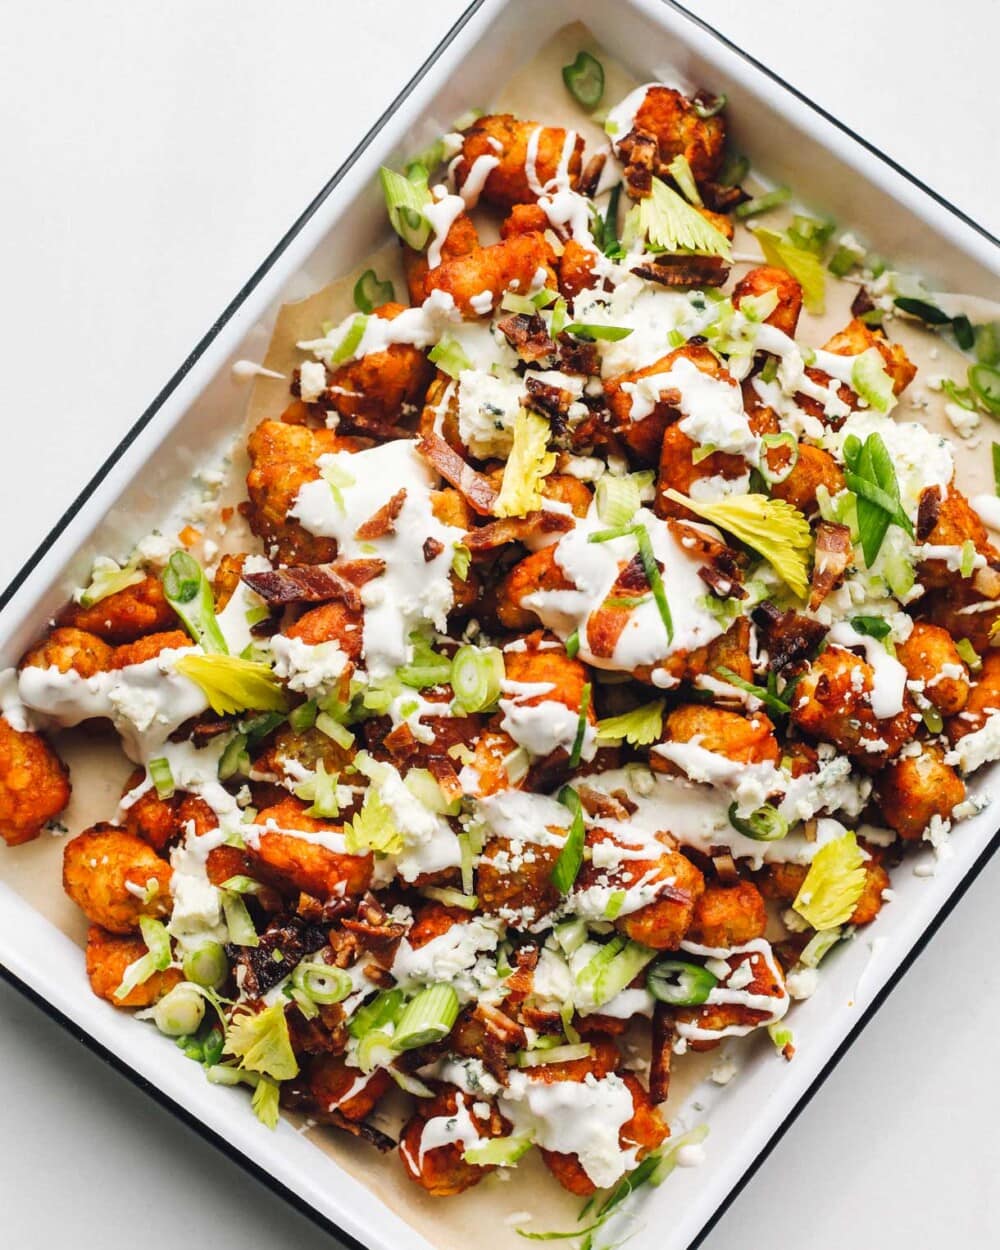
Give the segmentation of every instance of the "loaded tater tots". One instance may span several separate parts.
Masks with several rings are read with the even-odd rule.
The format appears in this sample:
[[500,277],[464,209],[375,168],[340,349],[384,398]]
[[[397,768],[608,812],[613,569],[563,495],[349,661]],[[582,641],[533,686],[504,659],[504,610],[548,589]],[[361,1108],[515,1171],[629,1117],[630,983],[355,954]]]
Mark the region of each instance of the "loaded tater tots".
[[[254,1112],[273,1128],[283,1106],[397,1156],[408,1179],[434,1197],[456,1196],[536,1150],[556,1183],[582,1198],[665,1175],[686,1140],[668,1098],[671,1063],[753,1035],[790,1060],[795,1000],[812,992],[819,963],[892,900],[894,877],[915,861],[924,874],[983,801],[975,771],[1000,757],[1000,558],[993,540],[998,501],[963,495],[954,446],[911,415],[905,395],[917,372],[896,331],[921,301],[895,302],[892,270],[875,279],[855,242],[834,242],[834,224],[780,207],[786,195],[745,190],[727,136],[725,97],[654,82],[598,107],[604,75],[589,52],[564,73],[570,121],[491,113],[462,121],[424,154],[380,176],[405,282],[369,268],[354,286],[355,309],[311,329],[289,374],[290,395],[249,430],[244,501],[220,544],[186,528],[179,543],[142,543],[126,564],[106,560],[0,681],[0,835],[12,846],[61,827],[71,781],[59,754],[65,732],[119,739],[132,768],[117,808],[63,846],[63,888],[88,920],[85,971],[97,996],[150,1020],[221,1083],[251,1085]],[[981,361],[959,399],[995,415],[1000,373]],[[814,317],[826,294],[842,328],[831,337]],[[602,116],[607,142],[586,141]]]

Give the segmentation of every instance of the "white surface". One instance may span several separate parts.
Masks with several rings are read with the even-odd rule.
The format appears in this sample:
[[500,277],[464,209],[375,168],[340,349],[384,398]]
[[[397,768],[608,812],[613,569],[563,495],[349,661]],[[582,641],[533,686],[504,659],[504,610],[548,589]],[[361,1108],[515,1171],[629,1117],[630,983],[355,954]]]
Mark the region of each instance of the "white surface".
[[[298,0],[293,6],[244,1],[69,4],[0,2],[8,56],[0,82],[0,131],[6,174],[0,268],[6,283],[0,335],[8,394],[0,583],[10,576],[250,272],[454,19],[462,4]],[[993,1071],[1000,1018],[1000,975],[989,963],[999,865],[993,865],[706,1244],[710,1250],[735,1250],[783,1228],[799,1250],[878,1242],[884,1247],[994,1244],[1000,1155],[994,1130],[1000,1099]],[[0,1183],[5,1245],[27,1250],[67,1243],[124,1250],[140,1236],[150,1250],[190,1242],[224,1250],[289,1244],[307,1250],[333,1244],[5,989],[0,992],[0,1056],[7,1092]],[[993,0],[964,0],[961,25],[942,35],[939,6],[902,0],[840,0],[835,24],[785,0],[750,6],[722,0],[702,6],[709,20],[996,232],[1000,228],[987,92],[999,22]]]

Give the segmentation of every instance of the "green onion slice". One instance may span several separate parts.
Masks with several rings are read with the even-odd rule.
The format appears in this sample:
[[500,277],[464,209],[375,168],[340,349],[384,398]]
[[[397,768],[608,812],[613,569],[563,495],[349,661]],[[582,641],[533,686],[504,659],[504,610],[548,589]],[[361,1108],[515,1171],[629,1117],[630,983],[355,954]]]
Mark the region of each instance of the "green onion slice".
[[118,592],[144,581],[146,575],[132,563],[120,568],[108,562],[108,567],[98,567],[92,571],[91,581],[79,596],[79,602],[82,608],[88,608]]
[[852,617],[850,621],[851,626],[857,633],[874,638],[880,641],[886,638],[891,632],[891,625],[884,617],[864,615]]
[[641,490],[635,475],[629,474],[617,477],[606,473],[598,481],[595,494],[598,515],[604,524],[613,528],[621,528],[629,525],[641,504]]
[[336,366],[353,358],[363,338],[367,324],[367,316],[358,313],[352,320],[351,324],[331,355],[330,360],[331,366]]
[[403,1009],[405,999],[402,989],[395,988],[381,992],[369,1003],[359,1008],[353,1015],[348,1025],[348,1032],[354,1037],[358,1039],[373,1031],[382,1029],[387,1025],[397,1021]]
[[587,1058],[592,1053],[591,1043],[581,1042],[573,1044],[560,1045],[539,1049],[516,1052],[515,1058],[518,1068],[531,1068],[572,1061]]
[[719,114],[727,106],[727,97],[725,93],[720,93],[716,97],[707,99],[696,98],[691,101],[692,107],[699,118],[706,120]]
[[733,213],[739,220],[745,220],[766,213],[787,203],[791,198],[791,190],[786,187],[781,187],[753,198],[737,206]]
[[[766,483],[771,486],[780,484],[786,480],[796,467],[799,457],[799,446],[794,434],[790,430],[777,433],[765,434],[762,438],[762,452],[759,470]],[[779,470],[771,470],[766,454],[769,449],[785,446],[790,452],[788,463]]]
[[938,307],[926,301],[911,297],[900,296],[893,299],[896,308],[930,325],[939,326],[948,325],[952,319]]
[[648,973],[646,983],[648,991],[659,1001],[675,1006],[696,1006],[706,1003],[712,991],[718,984],[718,978],[701,965],[674,959],[664,959],[655,963]]
[[464,645],[457,651],[451,663],[451,683],[455,700],[464,711],[471,714],[484,711],[495,705],[500,696],[505,673],[503,654],[497,647],[479,648],[472,645]]
[[584,108],[590,110],[596,108],[603,96],[605,84],[605,77],[603,65],[591,53],[580,50],[573,63],[562,68],[563,81],[573,98]]
[[656,951],[640,943],[628,940],[619,936],[602,946],[578,974],[577,981],[581,988],[588,990],[595,1004],[599,1007],[609,1002],[625,989],[656,955]]
[[569,759],[569,767],[573,769],[579,767],[586,733],[588,712],[590,708],[592,692],[592,684],[588,682],[582,687],[577,729]]
[[745,680],[728,667],[724,666],[718,666],[715,671],[717,676],[738,689],[758,699],[770,710],[779,715],[787,715],[790,711],[790,704],[785,701],[772,691],[755,685]]
[[191,636],[206,652],[228,655],[228,647],[215,615],[214,598],[210,582],[198,562],[185,551],[176,550],[171,555],[160,577],[166,599],[183,623]]
[[717,179],[721,186],[738,186],[746,176],[750,168],[749,157],[731,152],[727,154]]
[[747,817],[741,817],[738,812],[738,805],[735,801],[730,806],[727,814],[729,822],[739,833],[756,841],[772,842],[784,838],[788,832],[789,827],[787,819],[772,804],[766,803],[755,810]]
[[605,341],[616,342],[624,339],[633,333],[633,328],[598,324],[572,322],[566,328],[566,332],[585,341]]
[[1000,364],[1000,323],[994,322],[976,326],[974,332],[974,345],[976,357],[979,362],[989,365],[995,365]]
[[496,1138],[482,1141],[466,1149],[462,1157],[465,1162],[477,1166],[494,1166],[507,1167],[512,1166],[534,1145],[531,1136],[512,1136],[504,1138]]
[[473,367],[471,362],[459,343],[453,337],[444,335],[428,354],[428,359],[451,378],[458,379],[462,372],[469,370]]
[[433,200],[427,184],[427,171],[421,164],[415,163],[408,166],[407,177],[383,166],[378,173],[391,225],[404,242],[417,252],[425,248],[431,232],[431,227],[424,215],[424,210]]
[[572,814],[570,826],[563,846],[553,868],[551,881],[561,895],[567,895],[572,888],[582,865],[585,840],[585,832],[582,805],[577,792],[567,785],[559,792],[558,799]]
[[175,784],[169,761],[162,757],[149,761],[148,768],[149,774],[155,788],[158,797],[163,800],[171,798],[175,791]]
[[844,278],[858,265],[860,258],[858,253],[855,249],[840,245],[835,251],[828,264],[828,269],[835,277]]
[[351,979],[346,972],[331,965],[317,960],[303,960],[296,967],[292,975],[292,984],[315,1003],[322,1005],[339,1003],[349,995],[353,987]]
[[247,908],[240,894],[232,891],[222,891],[222,905],[230,942],[237,946],[255,947],[259,945],[259,938]]
[[449,984],[442,983],[431,986],[423,990],[407,1004],[398,1021],[393,1037],[393,1048],[398,1051],[413,1049],[440,1041],[450,1032],[458,1016],[460,1004],[455,989]]
[[673,621],[660,570],[647,528],[642,524],[634,526],[634,530],[638,545],[640,558],[666,632],[668,644],[673,642]]
[[[580,645],[579,629],[572,632],[567,638],[565,642],[566,653],[569,658],[575,658],[579,651]],[[998,493],[1000,493],[1000,486],[998,486]]]
[[209,989],[218,989],[227,979],[229,972],[229,962],[222,944],[210,940],[200,944],[185,955],[183,962],[183,972],[186,980]]
[[395,294],[392,280],[379,280],[374,269],[367,269],[360,275],[353,289],[353,298],[356,306],[362,313],[371,314],[376,308],[394,300]]
[[970,368],[968,375],[969,383],[978,400],[989,413],[1000,416],[1000,369],[983,363],[978,363]]

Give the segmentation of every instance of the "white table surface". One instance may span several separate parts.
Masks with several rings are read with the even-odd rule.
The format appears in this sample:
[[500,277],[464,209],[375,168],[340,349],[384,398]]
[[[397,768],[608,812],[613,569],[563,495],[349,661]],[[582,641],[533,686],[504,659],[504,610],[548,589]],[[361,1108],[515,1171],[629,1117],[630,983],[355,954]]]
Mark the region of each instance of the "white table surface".
[[[0,150],[3,154],[0,331],[4,393],[1,584],[9,578],[251,271],[460,12],[462,0],[212,0],[0,1],[5,56],[0,81]],[[1000,967],[994,960],[1000,863],[995,861],[705,1244],[711,1250],[773,1244],[811,1250],[878,1245],[884,1250],[960,1245],[971,1250],[998,1244],[1000,1084],[996,1062],[1000,1015]],[[0,986],[0,1064],[4,1090],[0,1164],[0,1243],[12,1250],[92,1250],[282,1247],[331,1250],[332,1241],[113,1073],[11,991]],[[995,137],[995,61],[1000,22],[997,0],[965,0],[947,7],[925,0],[840,0],[834,7],[787,0],[712,0],[700,6],[707,19],[991,229],[1000,231]]]

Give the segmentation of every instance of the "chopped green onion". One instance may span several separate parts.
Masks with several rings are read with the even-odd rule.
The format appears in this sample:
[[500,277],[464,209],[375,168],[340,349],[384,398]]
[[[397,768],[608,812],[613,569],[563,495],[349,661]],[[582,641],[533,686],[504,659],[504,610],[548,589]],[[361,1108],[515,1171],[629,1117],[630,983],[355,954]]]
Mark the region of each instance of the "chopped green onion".
[[968,374],[969,383],[978,400],[989,413],[1000,416],[1000,369],[982,362],[971,367]]
[[976,326],[974,333],[974,343],[976,358],[981,364],[994,365],[1000,364],[1000,323],[993,322]]
[[425,886],[422,890],[423,895],[441,903],[445,906],[463,909],[471,912],[476,910],[480,904],[476,895],[445,887]]
[[160,577],[166,599],[183,623],[191,636],[206,652],[228,655],[228,647],[215,615],[213,591],[207,577],[198,562],[186,552],[177,549],[171,555]]
[[745,178],[750,168],[749,157],[731,152],[726,155],[724,162],[717,179],[720,185],[730,187],[739,185]]
[[461,809],[461,800],[449,801],[445,798],[439,783],[429,770],[422,768],[410,768],[405,777],[404,783],[411,793],[429,810],[438,814],[452,816],[458,815]]
[[153,1009],[153,1020],[160,1032],[173,1037],[194,1034],[200,1028],[205,1012],[204,999],[194,986],[181,982],[156,1003]]
[[501,300],[501,309],[507,311],[530,316],[547,307],[558,298],[557,292],[548,288],[544,288],[531,296],[526,296],[510,290],[505,292]]
[[472,363],[457,340],[445,334],[428,353],[428,359],[451,378],[458,379],[461,373],[472,368]]
[[972,350],[975,342],[975,337],[972,325],[968,317],[961,313],[952,319],[951,328],[959,347],[964,351]]
[[616,937],[601,947],[577,975],[578,985],[589,993],[595,1005],[599,1007],[609,1002],[625,989],[656,955],[656,951],[637,942],[627,940],[623,937]]
[[515,1052],[516,1065],[521,1068],[531,1068],[572,1061],[587,1058],[591,1054],[592,1048],[591,1043],[582,1042],[574,1044],[560,1045],[540,1049]]
[[239,773],[245,775],[249,772],[250,760],[246,749],[248,740],[245,734],[235,733],[230,738],[219,760],[218,769],[219,780],[225,781],[230,779]]
[[718,984],[718,978],[701,965],[674,959],[661,959],[653,965],[647,976],[646,985],[650,993],[659,1001],[674,1006],[696,1006],[706,1003],[712,991]]
[[781,187],[746,201],[735,208],[734,214],[738,219],[743,220],[768,212],[785,204],[791,199],[791,190],[786,187]]
[[561,895],[567,895],[572,888],[582,865],[585,840],[585,832],[582,805],[577,792],[567,785],[559,792],[558,799],[571,813],[572,817],[565,841],[553,868],[551,879],[553,884]]
[[928,302],[915,298],[903,296],[899,296],[894,299],[895,307],[900,310],[930,325],[939,326],[947,325],[951,322],[951,318],[939,308]]
[[186,980],[209,989],[218,989],[226,980],[229,974],[229,963],[223,946],[215,941],[207,940],[185,954],[183,962],[183,972]]
[[721,93],[709,100],[703,100],[697,97],[691,100],[692,107],[698,117],[704,120],[711,118],[719,114],[726,107],[727,97],[725,93]]
[[475,1166],[494,1166],[507,1167],[512,1166],[534,1145],[531,1136],[512,1136],[482,1140],[464,1151],[463,1161]]
[[678,154],[667,167],[667,171],[689,203],[699,207],[703,205],[691,167],[686,157],[682,154]]
[[363,338],[367,325],[367,316],[358,313],[352,320],[351,324],[331,355],[330,362],[331,366],[336,366],[353,358]]
[[[565,642],[566,655],[570,658],[575,658],[579,651],[580,643],[579,630],[575,629],[567,638]],[[997,492],[1000,493],[1000,487]]]
[[316,729],[332,740],[339,746],[346,750],[354,744],[355,737],[353,732],[328,712],[320,712],[317,716],[315,724]]
[[451,683],[455,700],[465,712],[472,714],[484,711],[494,706],[499,699],[505,674],[503,654],[497,647],[479,648],[472,645],[466,645],[459,648],[451,662]]
[[432,644],[420,634],[415,633],[410,636],[412,651],[412,659],[397,670],[396,675],[404,685],[417,689],[423,689],[447,683],[452,675],[452,663],[447,657],[434,650]]
[[[786,480],[796,467],[799,457],[799,446],[794,434],[790,430],[777,433],[765,434],[761,439],[762,449],[759,470],[767,485],[771,486],[780,484]],[[775,447],[786,447],[790,453],[788,463],[781,470],[771,471],[766,452]]]
[[789,827],[787,820],[773,804],[765,803],[745,817],[740,816],[738,812],[738,803],[734,802],[730,806],[727,814],[730,825],[740,833],[756,841],[768,842],[780,840],[787,835]]
[[158,797],[162,800],[170,799],[175,791],[175,784],[169,761],[165,758],[161,757],[149,761],[148,768],[149,775],[153,783]]
[[592,693],[592,684],[588,682],[582,686],[577,728],[569,758],[569,767],[574,770],[579,766],[585,739]]
[[318,960],[303,960],[295,968],[292,975],[292,984],[315,1003],[322,1005],[338,1004],[351,993],[353,987],[351,979],[343,970]]
[[921,717],[925,727],[929,733],[933,735],[941,733],[944,727],[944,722],[940,712],[933,704],[927,702],[921,709]]
[[339,772],[327,772],[324,761],[320,759],[317,763],[315,772],[296,786],[294,795],[304,801],[310,801],[311,805],[307,810],[308,815],[326,819],[336,819],[340,814],[339,799],[338,794]]
[[309,700],[293,709],[288,716],[289,725],[296,734],[302,734],[315,725],[318,711],[316,700]]
[[573,63],[562,68],[563,81],[573,98],[585,109],[592,110],[597,107],[604,93],[605,77],[603,66],[591,53],[580,50]]
[[405,997],[401,989],[394,988],[379,993],[372,1001],[358,1009],[353,1015],[348,1025],[348,1031],[352,1037],[359,1039],[371,1031],[383,1029],[386,1025],[396,1023],[404,1007]]
[[845,278],[859,263],[862,258],[856,249],[841,245],[836,249],[827,266],[828,270],[835,276],[839,278]]
[[967,578],[972,575],[975,565],[975,561],[977,553],[974,542],[970,539],[967,539],[962,543],[959,570],[962,577]]
[[607,341],[616,342],[624,339],[633,333],[633,328],[597,324],[572,322],[566,328],[565,332],[585,341]]
[[471,564],[471,550],[462,543],[456,543],[452,551],[451,570],[460,581],[465,582],[468,578],[469,571]]
[[620,241],[618,231],[618,222],[619,206],[622,189],[622,183],[617,183],[611,190],[603,221],[602,240],[604,254],[613,258],[622,254],[623,250]]
[[972,672],[978,672],[982,665],[982,661],[972,644],[968,639],[962,638],[955,641],[956,649],[960,655]]
[[877,616],[868,616],[860,615],[851,618],[850,625],[857,633],[874,638],[880,641],[886,638],[891,632],[891,625],[885,618]]
[[872,408],[882,413],[887,413],[895,402],[892,381],[887,372],[882,357],[877,348],[873,347],[868,349],[856,358],[852,367],[851,378],[851,386],[866,402]]
[[170,965],[172,956],[169,932],[162,923],[150,917],[142,916],[139,920],[140,931],[148,952],[130,964],[126,969],[121,983],[114,992],[114,997],[120,1000],[126,998],[131,991],[148,980],[157,972],[166,970]]
[[773,356],[769,356],[765,362],[760,372],[760,380],[768,384],[776,379],[778,370],[778,359]]
[[418,163],[412,163],[408,168],[408,174],[413,171],[410,176],[404,176],[385,167],[380,168],[379,177],[391,225],[404,242],[413,249],[419,251],[425,247],[432,229],[424,214],[424,210],[433,200],[427,184],[426,169]]
[[780,715],[787,715],[790,711],[790,705],[771,691],[747,681],[726,666],[720,666],[715,669],[716,675],[728,683],[759,700],[772,711]]
[[658,562],[646,527],[640,524],[632,528],[637,539],[640,559],[667,635],[667,643],[672,643],[674,634],[672,618]]
[[353,297],[356,306],[362,313],[369,314],[373,313],[376,308],[394,300],[395,294],[391,280],[380,281],[374,269],[367,269],[361,275],[354,286]]
[[110,596],[144,581],[146,575],[133,564],[120,567],[109,560],[92,569],[90,584],[78,595],[78,601],[83,608],[88,608]]
[[230,942],[235,946],[255,947],[259,945],[259,938],[247,908],[240,894],[230,891],[222,891],[222,905]]
[[824,253],[826,246],[836,227],[836,223],[829,220],[821,220],[796,214],[786,232],[789,241],[801,249],[812,252],[821,258]]
[[799,962],[808,967],[813,968],[817,967],[828,952],[841,940],[844,935],[841,926],[816,932],[804,948],[799,957]]
[[635,475],[629,474],[617,477],[606,473],[598,480],[595,494],[598,516],[605,525],[614,528],[621,528],[629,525],[641,504],[641,491]]
[[394,1049],[398,1051],[413,1049],[438,1042],[449,1034],[459,1013],[460,1002],[453,985],[441,983],[426,988],[416,995],[406,1006],[398,1021],[392,1040]]
[[389,1067],[396,1057],[396,1052],[392,1035],[388,1030],[376,1029],[363,1034],[358,1043],[356,1057],[362,1071],[367,1074],[378,1068]]

